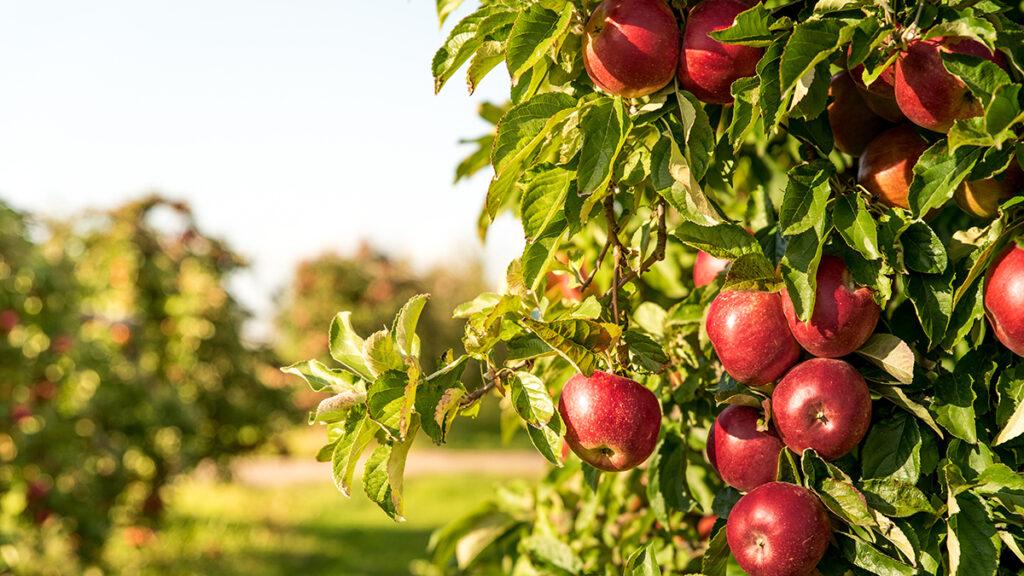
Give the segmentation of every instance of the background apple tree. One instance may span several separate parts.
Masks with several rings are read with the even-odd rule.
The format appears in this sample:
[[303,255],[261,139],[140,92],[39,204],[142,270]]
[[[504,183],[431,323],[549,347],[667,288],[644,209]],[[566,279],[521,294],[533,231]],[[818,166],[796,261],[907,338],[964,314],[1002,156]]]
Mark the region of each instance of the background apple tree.
[[[484,403],[497,399],[553,467],[538,485],[509,487],[435,534],[423,573],[601,574],[738,573],[737,557],[750,574],[794,574],[808,562],[824,574],[1013,574],[1021,571],[1024,551],[1024,295],[1021,256],[1021,95],[1024,43],[1020,8],[1000,1],[884,2],[833,0],[757,3],[642,0],[487,0],[454,27],[431,62],[438,91],[464,70],[469,91],[499,66],[512,78],[510,100],[480,110],[496,127],[458,168],[459,176],[494,169],[478,225],[481,238],[494,218],[509,212],[521,220],[527,247],[509,266],[503,291],[482,294],[453,311],[466,322],[462,350],[449,351],[430,372],[415,328],[428,296],[413,297],[387,330],[358,335],[344,310],[329,328],[329,349],[336,367],[309,360],[286,369],[329,395],[310,417],[326,427],[328,440],[321,453],[342,493],[350,494],[357,462],[367,452],[362,488],[391,518],[402,519],[403,463],[420,431],[439,445]],[[643,465],[605,474],[562,448],[568,426],[556,402],[569,377],[598,370],[631,378],[655,395],[663,415],[656,447]],[[806,365],[828,365],[869,392],[870,411],[836,398],[837,426],[853,406],[864,422],[839,451],[788,426],[781,388],[815,389]],[[752,411],[751,435],[786,441],[755,484],[733,478],[719,451],[717,471],[706,455],[710,429],[727,405]],[[785,538],[752,524],[750,509],[779,507],[764,481],[777,480],[807,499],[814,521],[787,518],[787,529],[812,539],[800,561],[779,561]],[[881,316],[847,348],[820,348],[813,339],[832,338],[818,321],[836,312],[840,288],[868,288],[863,308]],[[763,337],[763,346],[730,347],[713,310],[728,292],[770,303],[730,317]],[[774,374],[737,370],[773,356]],[[441,23],[461,1],[437,0]],[[472,363],[483,384],[467,387],[462,377]],[[763,539],[751,545],[739,536],[752,533]]]

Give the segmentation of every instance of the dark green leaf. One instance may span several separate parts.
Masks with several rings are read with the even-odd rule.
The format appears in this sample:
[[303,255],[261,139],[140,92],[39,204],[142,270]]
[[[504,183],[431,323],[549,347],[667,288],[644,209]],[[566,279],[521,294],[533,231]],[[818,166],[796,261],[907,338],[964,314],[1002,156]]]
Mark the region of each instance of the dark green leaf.
[[881,257],[878,242],[877,226],[874,219],[871,215],[863,198],[859,195],[849,194],[838,197],[833,212],[834,225],[848,246],[857,251],[868,260],[875,260]]
[[873,425],[865,442],[862,454],[862,474],[864,478],[890,478],[904,481],[910,484],[916,484],[921,474],[921,449],[922,439],[916,420],[906,413],[897,412],[890,418],[877,422]]
[[510,74],[515,80],[532,67],[552,49],[555,44],[568,29],[574,10],[572,3],[566,2],[559,13],[545,8],[537,2],[519,13],[508,37],[506,59]]

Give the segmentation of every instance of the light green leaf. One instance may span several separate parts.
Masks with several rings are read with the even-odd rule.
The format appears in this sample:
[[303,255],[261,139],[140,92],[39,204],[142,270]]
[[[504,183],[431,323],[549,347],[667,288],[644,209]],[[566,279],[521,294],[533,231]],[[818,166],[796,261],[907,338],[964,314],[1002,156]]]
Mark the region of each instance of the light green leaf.
[[395,319],[393,330],[396,344],[400,353],[406,356],[418,357],[420,350],[420,340],[416,333],[416,327],[425,304],[429,298],[429,294],[421,294],[412,297],[401,309]]
[[437,13],[440,25],[443,25],[449,15],[454,11],[462,4],[464,0],[436,0]]
[[868,260],[878,260],[881,256],[878,244],[878,235],[876,222],[871,215],[863,198],[859,195],[849,194],[838,197],[833,212],[834,225],[849,247],[857,251]]
[[921,456],[922,438],[916,421],[909,414],[898,412],[890,418],[877,422],[873,425],[865,442],[862,454],[862,477],[867,478],[887,478],[904,481],[912,485],[917,483],[921,473]]
[[924,34],[923,39],[942,37],[962,37],[971,38],[980,42],[990,49],[992,49],[996,40],[997,34],[991,23],[984,19],[973,17],[964,17],[959,19],[935,24]]
[[854,565],[865,570],[869,573],[881,576],[914,576],[917,572],[913,567],[886,555],[870,544],[857,538],[845,537],[841,539],[844,557]]
[[579,193],[585,196],[602,192],[607,188],[611,177],[613,164],[620,151],[631,128],[631,120],[626,114],[621,100],[617,98],[604,98],[591,105],[583,117],[580,125],[582,140],[578,170],[578,185]]
[[301,377],[310,387],[314,392],[321,392],[327,390],[337,393],[349,391],[359,391],[365,393],[365,386],[362,380],[355,377],[349,372],[329,368],[317,360],[308,360],[280,369],[285,373]]
[[771,43],[773,35],[770,29],[773,19],[771,13],[761,2],[738,14],[730,27],[712,32],[708,36],[726,44],[736,44],[757,47],[765,47]]
[[824,219],[825,208],[831,193],[831,189],[829,179],[835,171],[830,162],[823,160],[819,160],[799,165],[789,171],[789,178],[779,215],[779,222],[783,235],[793,235],[805,232]]
[[934,515],[935,511],[926,495],[919,489],[911,483],[894,479],[884,478],[877,478],[863,481],[862,490],[869,505],[884,514],[894,517],[906,517],[923,512]]
[[522,540],[521,545],[533,559],[543,564],[548,565],[570,574],[579,574],[583,569],[583,563],[569,545],[552,536],[541,534],[534,534]]
[[[666,189],[658,190],[659,194],[688,221],[701,225],[710,226],[720,223],[724,220],[701,188],[689,163],[680,150],[674,138],[669,137],[669,154],[664,160],[668,162],[665,168],[672,178],[672,185]],[[660,166],[651,168],[661,170]]]
[[521,319],[522,325],[540,338],[581,373],[588,375],[592,373],[597,363],[597,353],[610,349],[620,335],[621,330],[615,325],[583,320],[567,320],[544,323],[527,317]]
[[799,319],[805,322],[809,319],[814,307],[816,295],[816,274],[831,225],[826,214],[825,218],[818,222],[811,228],[790,238],[781,262],[781,272],[790,298]]
[[973,444],[977,443],[976,415],[973,403],[977,397],[973,387],[972,379],[967,375],[956,372],[943,374],[936,380],[934,385],[935,395],[932,401],[932,410],[937,416],[937,422],[956,437]]
[[546,167],[531,178],[526,184],[521,205],[521,219],[527,242],[533,242],[557,219],[564,213],[566,199],[575,176],[575,172],[558,167]]
[[573,3],[566,2],[559,13],[547,9],[537,2],[519,13],[508,37],[506,60],[510,74],[514,81],[531,68],[552,49],[555,44],[568,29],[574,10]]
[[796,25],[786,45],[781,58],[780,66],[781,92],[786,95],[794,88],[798,80],[810,72],[817,64],[826,60],[836,49],[845,44],[852,38],[856,26],[834,18],[806,20]]
[[354,471],[359,459],[372,439],[377,428],[369,419],[364,408],[355,408],[341,429],[341,435],[334,445],[331,457],[332,467],[332,476],[335,486],[346,496],[351,496],[351,485]]
[[541,426],[547,424],[553,416],[555,409],[553,401],[545,383],[539,378],[531,373],[524,371],[516,371],[507,382],[510,388],[512,403],[519,416],[531,426]]
[[864,357],[890,374],[899,382],[903,384],[909,384],[913,382],[915,360],[914,353],[906,343],[894,335],[878,333],[872,336],[856,353]]
[[824,478],[821,483],[818,493],[826,507],[849,524],[864,527],[872,527],[877,526],[874,517],[863,496],[851,483],[830,478]]
[[662,573],[658,565],[652,545],[649,544],[634,551],[629,557],[626,562],[624,576],[661,576]]
[[915,217],[921,217],[934,209],[942,206],[950,199],[981,156],[980,149],[972,147],[960,147],[951,153],[945,140],[939,140],[925,151],[918,160],[913,169],[914,174],[908,194],[908,202]]
[[762,250],[755,237],[739,226],[730,222],[724,222],[708,226],[704,226],[693,222],[683,221],[672,233],[684,244],[697,250],[701,250],[717,258],[730,259],[735,259],[748,254],[755,254],[764,255]]
[[376,377],[390,370],[402,370],[404,366],[404,360],[388,330],[381,330],[371,335],[364,343],[363,356],[367,367],[372,375]]
[[956,505],[960,510],[949,518],[946,544],[949,557],[949,573],[954,576],[994,575],[998,566],[1001,543],[987,507],[981,498],[969,492],[964,492],[956,496]]
[[369,388],[367,403],[369,417],[376,423],[393,439],[400,439],[405,437],[405,432],[408,428],[410,416],[406,407],[414,404],[418,384],[418,380],[410,382],[409,376],[404,372],[392,370],[382,374]]
[[367,366],[363,354],[364,342],[356,333],[351,324],[351,312],[346,311],[338,313],[331,325],[329,335],[329,348],[332,358],[365,380],[372,381],[374,376]]
[[563,464],[561,460],[561,451],[564,434],[564,425],[558,412],[555,411],[548,423],[539,427],[527,426],[526,428],[531,441],[544,458],[556,466],[561,467]]

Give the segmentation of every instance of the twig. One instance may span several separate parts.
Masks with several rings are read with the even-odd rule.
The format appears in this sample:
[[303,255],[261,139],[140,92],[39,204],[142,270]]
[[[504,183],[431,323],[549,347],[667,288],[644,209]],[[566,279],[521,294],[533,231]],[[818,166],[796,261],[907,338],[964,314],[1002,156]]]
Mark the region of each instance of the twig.
[[498,377],[493,367],[490,367],[485,378],[485,382],[481,387],[466,395],[460,402],[460,407],[468,407],[492,390],[498,383]]
[[641,264],[638,270],[631,270],[619,279],[616,287],[621,288],[630,281],[640,276],[650,269],[653,265],[665,258],[667,245],[666,204],[664,199],[659,199],[655,209],[656,214],[658,221],[658,240],[654,252],[645,260]]
[[601,267],[612,242],[610,234],[609,237],[606,241],[594,265],[594,269],[592,271],[582,284],[579,289],[582,294],[590,285],[592,283]]

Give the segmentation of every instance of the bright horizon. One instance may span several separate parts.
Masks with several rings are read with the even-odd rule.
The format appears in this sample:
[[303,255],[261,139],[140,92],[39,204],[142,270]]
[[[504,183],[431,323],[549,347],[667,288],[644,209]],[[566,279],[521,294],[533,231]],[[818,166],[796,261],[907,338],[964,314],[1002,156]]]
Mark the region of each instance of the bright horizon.
[[452,186],[454,167],[469,150],[457,140],[477,136],[489,127],[475,115],[479,102],[506,98],[508,77],[497,69],[470,98],[459,75],[435,97],[429,60],[467,4],[439,31],[432,1],[364,2],[260,0],[95,1],[46,0],[0,4],[0,73],[6,87],[0,98],[0,200],[46,216],[65,216],[83,209],[110,207],[154,190],[191,204],[202,228],[226,240],[253,265],[234,280],[233,290],[258,316],[257,333],[264,333],[274,294],[285,286],[298,261],[329,250],[350,254],[363,239],[392,255],[410,259],[420,270],[452,259],[454,255],[481,256],[492,280],[497,280],[523,243],[518,224],[509,218],[496,223],[484,250],[476,239],[475,224],[489,174]]

